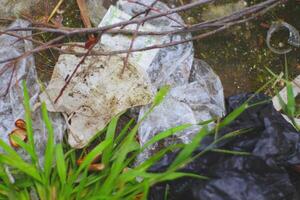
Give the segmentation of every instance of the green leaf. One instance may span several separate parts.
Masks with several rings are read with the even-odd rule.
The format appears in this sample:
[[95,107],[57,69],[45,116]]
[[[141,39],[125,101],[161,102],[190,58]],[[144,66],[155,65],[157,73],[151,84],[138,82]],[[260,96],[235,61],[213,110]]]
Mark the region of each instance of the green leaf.
[[170,169],[179,167],[191,156],[194,150],[198,147],[199,147],[200,143],[202,140],[209,132],[207,129],[208,128],[204,126],[200,131],[193,139],[191,143],[185,145],[185,146],[181,152],[176,156],[175,160],[174,160],[169,168]]
[[226,116],[220,123],[219,126],[219,128],[221,128],[225,126],[226,126],[232,122],[243,112],[248,108],[248,103],[245,103],[243,104],[239,107],[237,108]]
[[67,172],[65,160],[62,146],[61,144],[57,144],[56,147],[56,163],[58,175],[60,179],[60,181],[62,185],[66,184],[66,176]]
[[155,143],[159,141],[172,135],[181,131],[183,131],[192,126],[191,124],[185,124],[172,128],[171,128],[167,130],[157,134],[148,141],[143,147],[141,151],[142,151],[150,146]]
[[153,102],[153,106],[157,106],[158,105],[162,102],[169,91],[170,90],[170,86],[165,86],[161,88],[160,89],[157,93],[155,97]]
[[86,169],[87,170],[90,165],[96,157],[100,155],[103,151],[110,143],[110,141],[109,140],[105,140],[99,144],[90,152],[87,155],[84,159],[82,163],[75,173],[75,177],[78,177],[80,173],[81,172]]
[[34,165],[31,165],[15,157],[13,157],[10,155],[0,154],[0,163],[3,163],[8,165],[11,167],[18,169],[19,171],[24,173],[28,175],[36,180],[40,182],[42,181],[41,177],[38,171],[35,167]]
[[[23,87],[24,99],[25,119],[26,123],[26,131],[28,135],[28,142],[31,147],[33,151],[34,152],[35,152],[35,148],[34,141],[33,133],[32,120],[31,115],[30,100],[29,93],[27,88],[26,83],[24,80],[22,83]],[[36,160],[32,162],[37,162]],[[37,157],[36,155],[35,157]]]
[[43,101],[41,108],[42,108],[42,115],[48,134],[46,148],[45,152],[44,167],[45,177],[46,185],[50,179],[51,170],[53,162],[54,150],[55,150],[54,143],[54,134],[52,124],[50,120],[49,119],[46,105]]
[[103,152],[102,157],[102,163],[106,166],[108,166],[110,160],[112,156],[114,142],[114,138],[116,130],[117,122],[118,124],[118,119],[119,117],[117,116],[112,119],[108,126],[108,129],[107,129],[105,141],[109,142],[106,148]]
[[290,117],[294,117],[296,109],[296,105],[293,89],[292,83],[291,82],[287,82],[286,86],[287,90],[287,106],[288,114]]

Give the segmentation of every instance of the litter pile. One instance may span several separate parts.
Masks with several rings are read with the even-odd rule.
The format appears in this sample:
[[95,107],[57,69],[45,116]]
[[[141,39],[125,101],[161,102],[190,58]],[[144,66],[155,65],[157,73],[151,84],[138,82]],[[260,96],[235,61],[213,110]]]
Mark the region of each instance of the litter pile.
[[[51,80],[42,94],[37,79],[33,55],[9,65],[5,64],[0,65],[1,84],[0,89],[1,94],[7,94],[0,97],[0,138],[9,144],[9,134],[15,130],[15,122],[22,122],[24,118],[22,81],[25,81],[30,90],[35,144],[41,163],[43,158],[47,135],[39,110],[40,102],[46,102],[53,124],[56,142],[61,142],[63,134],[67,129],[69,144],[74,148],[83,148],[92,140],[96,133],[104,128],[114,116],[129,109],[139,115],[135,117],[140,120],[148,110],[155,94],[162,86],[169,85],[171,89],[164,101],[153,110],[141,124],[138,131],[139,140],[141,147],[157,134],[173,127],[184,124],[193,124],[190,128],[164,140],[161,144],[155,144],[147,148],[138,157],[136,164],[143,162],[161,148],[176,143],[189,143],[202,127],[201,122],[212,120],[208,125],[211,130],[215,127],[214,119],[219,119],[231,112],[249,98],[253,94],[243,94],[228,98],[225,111],[223,88],[220,80],[207,63],[194,57],[194,51],[192,41],[174,46],[131,53],[128,62],[124,65],[127,54],[104,56],[88,56],[80,66],[73,76],[73,72],[82,61],[82,57],[66,54],[61,54],[55,67]],[[228,126],[219,130],[218,138],[234,131],[245,130],[243,134],[223,140],[212,147],[223,150],[248,152],[247,156],[209,151],[183,167],[181,171],[207,176],[209,180],[203,180],[192,178],[183,178],[153,186],[149,195],[149,199],[164,199],[166,194],[169,199],[173,199],[248,200],[298,199],[297,189],[300,185],[300,175],[296,172],[300,165],[300,135],[286,119],[273,106],[271,101],[251,107]],[[169,9],[167,5],[159,1],[140,0],[140,4],[131,3],[126,0],[119,0],[116,5],[109,8],[98,27],[128,20],[145,9],[144,5],[151,5],[155,1],[154,7],[158,10],[164,11]],[[0,59],[8,59],[18,56],[33,48],[29,41],[6,35],[0,35]],[[140,31],[165,31],[186,26],[180,16],[175,13],[165,17],[151,20],[139,27]],[[102,51],[127,50],[131,46],[132,38],[117,34],[103,34],[100,42],[94,48]],[[193,37],[188,33],[160,36],[141,36],[136,39],[132,48],[136,49],[154,45],[187,40]],[[161,172],[167,169],[178,152],[171,152],[150,169],[151,172]],[[215,136],[206,136],[194,154],[202,153],[215,140]],[[291,45],[299,46],[299,36],[291,26],[283,24],[288,29],[293,31],[290,40]],[[80,53],[87,52],[83,44],[62,47]],[[29,26],[29,22],[18,20],[8,28],[25,27]],[[257,94],[250,103],[264,102],[268,97]],[[134,31],[138,26],[134,24],[123,28]],[[31,32],[17,32],[22,37],[30,36]],[[279,25],[271,27],[272,33],[279,29]],[[28,156],[19,148],[18,152],[24,157]],[[98,2],[89,0],[88,7]],[[148,12],[150,17],[156,12]],[[99,7],[102,13],[107,10]],[[65,91],[61,92],[65,85]],[[66,81],[71,77],[70,82]]]
[[[156,134],[174,126],[184,123],[191,123],[196,125],[192,129],[177,135],[180,142],[186,143],[190,142],[194,135],[199,129],[198,123],[216,117],[221,117],[224,113],[224,99],[222,85],[218,77],[204,61],[194,59],[192,42],[171,47],[131,53],[128,62],[130,67],[125,67],[124,75],[120,76],[122,72],[124,63],[122,59],[128,54],[108,56],[92,56],[88,57],[77,72],[65,91],[56,103],[53,102],[59,95],[62,87],[81,59],[71,55],[61,55],[56,65],[50,82],[45,92],[41,95],[41,99],[46,102],[50,112],[62,112],[67,122],[69,137],[69,144],[75,148],[81,148],[87,145],[88,143],[98,131],[104,128],[113,116],[130,108],[141,106],[139,116],[141,117],[148,108],[147,104],[150,104],[154,95],[159,88],[165,85],[170,85],[172,89],[169,96],[163,104],[156,108],[152,114],[141,125],[139,132],[142,145]],[[100,27],[128,20],[136,13],[144,11],[145,7],[125,1],[118,1],[117,5],[110,7],[98,27]],[[140,27],[140,31],[171,30],[178,26],[184,26],[184,22],[178,14],[172,14],[169,18],[165,17],[158,20],[151,20]],[[131,38],[120,34],[111,35],[103,34],[101,38],[101,43],[94,48],[105,50],[127,50],[131,44]],[[165,36],[142,36],[137,38],[133,45],[133,49],[174,41],[179,41],[191,38],[191,34],[185,34]],[[170,9],[164,3],[158,2],[155,5],[157,9],[164,10]],[[124,29],[135,30],[137,25],[129,25]],[[85,52],[86,50],[75,48],[76,52]],[[141,1],[146,4],[152,4],[148,1]],[[145,159],[149,156],[140,155]],[[149,16],[156,13],[149,12]]]
[[[180,171],[198,174],[209,177],[208,181],[194,178],[185,178],[156,185],[152,188],[149,198],[154,200],[164,199],[166,191],[170,200],[180,199],[227,200],[254,200],[280,200],[284,199],[295,200],[299,199],[300,176],[292,169],[297,169],[300,164],[300,135],[274,108],[271,102],[262,104],[250,108],[243,113],[233,122],[219,132],[219,138],[234,131],[243,130],[249,130],[239,136],[228,139],[216,144],[214,147],[219,149],[243,152],[249,152],[251,155],[234,155],[209,151],[182,168]],[[248,99],[253,94],[244,94],[230,97],[229,97],[226,104],[227,112],[230,113]],[[152,172],[162,172],[169,166],[175,157],[177,153],[172,153],[167,155],[150,170]],[[208,136],[202,142],[194,153],[194,155],[198,154],[214,141],[214,136]],[[258,95],[251,100],[250,104],[264,101],[269,98],[264,95]]]

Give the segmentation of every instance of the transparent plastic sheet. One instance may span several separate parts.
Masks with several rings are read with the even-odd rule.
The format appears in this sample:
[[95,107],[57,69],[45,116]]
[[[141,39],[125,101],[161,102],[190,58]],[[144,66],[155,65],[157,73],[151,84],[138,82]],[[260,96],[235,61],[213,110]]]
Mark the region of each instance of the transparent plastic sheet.
[[296,28],[289,24],[285,22],[275,22],[277,23],[273,23],[268,31],[267,36],[267,44],[268,46],[271,51],[277,54],[285,54],[290,52],[291,50],[292,52],[292,47],[283,48],[281,49],[273,47],[271,43],[271,39],[274,33],[281,30],[287,29],[289,32],[288,44],[295,47],[300,47],[300,37],[299,32]]
[[[189,79],[190,83],[172,88],[162,103],[153,110],[149,115],[141,124],[138,131],[141,147],[143,145],[158,133],[183,124],[192,124],[194,125],[184,131],[177,133],[171,137],[166,139],[158,145],[158,143],[153,145],[140,154],[136,163],[140,163],[144,161],[156,152],[162,147],[166,147],[175,143],[189,143],[201,128],[198,124],[202,122],[222,117],[225,113],[223,88],[220,79],[213,71],[208,64],[201,60],[195,59],[192,69],[192,72]],[[149,106],[141,107],[139,118],[143,117],[149,108]],[[209,126],[211,129],[214,125],[214,123],[210,123]]]
[[[47,131],[42,120],[41,113],[39,105],[40,105],[38,96],[40,91],[35,68],[35,64],[33,56],[29,56],[14,64],[0,64],[0,73],[1,71],[0,83],[0,138],[9,144],[9,139],[8,135],[15,129],[15,121],[19,119],[24,119],[23,94],[22,81],[25,80],[29,91],[31,108],[33,109],[32,117],[35,143],[36,149],[40,163],[40,165],[43,161],[45,148],[47,140]],[[22,55],[26,51],[32,49],[32,44],[27,40],[19,40],[15,37],[4,35],[0,35],[0,60],[4,60]],[[54,127],[55,141],[59,143],[62,139],[65,128],[63,120],[60,114],[48,113]],[[22,20],[17,20],[8,27],[10,28],[25,27],[29,26],[29,22]],[[17,150],[24,159],[29,159],[29,155],[21,148]],[[23,37],[28,37],[32,34],[29,32],[18,32],[19,35]]]
[[[149,76],[153,85],[157,88],[166,85],[176,86],[188,83],[188,81],[193,62],[194,54],[193,46],[192,42],[188,42],[190,43],[186,43],[160,49],[153,61],[147,70]],[[162,17],[148,21],[146,22],[154,26],[156,31],[164,31],[173,30],[180,27],[185,23],[179,15],[175,13],[176,14],[169,15],[173,20],[166,17]],[[129,2],[125,0],[119,0],[117,3],[117,7],[132,16],[134,16],[139,13],[145,11],[146,7]],[[163,42],[166,43],[185,40],[191,38],[191,34],[185,34],[169,35],[163,37]],[[170,9],[167,5],[159,1],[153,6],[158,10],[163,11]],[[149,6],[155,1],[153,0],[140,0],[138,1]],[[158,13],[152,11],[147,15],[150,16]]]
[[[238,136],[225,139],[215,145],[214,148],[225,150],[234,151],[247,152],[252,155],[242,155],[208,151],[180,169],[181,172],[191,173],[209,177],[209,180],[202,180],[197,178],[185,177],[179,179],[158,184],[152,187],[148,199],[153,200],[164,200],[167,193],[167,200],[179,200],[183,199],[196,200],[286,200],[299,200],[300,174],[295,171],[295,167],[299,166],[300,162],[300,134],[282,117],[281,113],[275,110],[271,101],[267,103],[261,103],[249,108],[227,126],[219,130],[218,137],[224,136],[234,131],[249,129],[250,130]],[[228,98],[226,102],[227,113],[231,112],[240,106],[254,94],[240,94]],[[166,155],[148,171],[152,173],[156,173],[165,171],[175,158],[178,152],[174,152]],[[209,135],[203,139],[198,148],[194,151],[193,155],[197,155],[215,140],[215,135]],[[249,103],[253,104],[271,99],[263,94],[256,94]]]

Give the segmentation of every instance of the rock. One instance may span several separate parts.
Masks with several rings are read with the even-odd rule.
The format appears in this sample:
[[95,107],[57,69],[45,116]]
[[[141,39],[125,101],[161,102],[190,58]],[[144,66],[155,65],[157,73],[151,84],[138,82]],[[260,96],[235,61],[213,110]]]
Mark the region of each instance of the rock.
[[[75,148],[82,148],[89,142],[98,131],[102,130],[113,117],[129,108],[137,106],[149,104],[152,100],[153,96],[150,81],[144,71],[137,66],[129,62],[122,75],[124,63],[122,58],[118,56],[91,56],[86,59],[68,85],[56,104],[54,101],[58,96],[60,91],[66,82],[67,76],[68,78],[82,58],[72,55],[66,55],[62,54],[59,58],[54,70],[50,83],[47,88],[45,93],[42,94],[41,98],[47,101],[48,109],[54,112],[62,112],[66,119],[69,132],[69,136],[68,140],[70,145]],[[73,47],[73,51],[84,52],[87,50],[77,47]],[[111,51],[102,47],[98,50],[107,51]]]

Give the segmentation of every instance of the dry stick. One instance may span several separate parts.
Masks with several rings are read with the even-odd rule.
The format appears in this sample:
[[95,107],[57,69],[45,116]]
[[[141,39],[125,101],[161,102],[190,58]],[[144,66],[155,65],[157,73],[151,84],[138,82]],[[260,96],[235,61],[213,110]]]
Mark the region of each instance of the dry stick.
[[[220,27],[224,26],[224,21],[228,22],[228,21],[243,17],[246,14],[251,14],[252,12],[256,12],[257,10],[267,6],[270,4],[272,5],[276,5],[281,2],[279,1],[281,0],[269,0],[264,2],[247,8],[220,19],[209,21],[213,24],[208,24],[208,22],[200,23],[197,25],[191,27],[190,32],[202,30],[200,28],[204,29],[212,27]],[[150,49],[167,47],[170,46],[179,44],[175,42],[174,42],[162,45],[156,45],[145,48],[137,49],[132,49],[131,52],[140,51],[150,50]],[[129,50],[125,50],[121,51],[103,52],[102,53],[96,52],[98,53],[93,52],[92,51],[90,55],[110,55],[123,53],[127,53],[128,51]],[[82,56],[85,54],[82,54],[70,51],[64,50],[59,50],[60,52],[68,54],[72,54],[80,56]],[[29,52],[32,53],[37,52],[48,48],[42,48]],[[13,58],[3,61],[1,63],[11,61],[15,59],[18,59],[20,57],[15,57],[17,58]],[[176,30],[172,31],[170,31],[169,34],[179,32]],[[192,41],[190,40],[184,40],[186,41],[182,41],[182,43]],[[112,30],[110,30],[105,30],[105,32],[108,32]],[[138,34],[142,34],[143,33],[137,32]],[[46,46],[47,44],[46,43],[42,46]],[[221,21],[222,22],[217,22],[217,20]],[[130,32],[129,30],[125,30],[128,32]],[[53,43],[50,40],[49,42]],[[123,32],[125,32],[125,31],[124,29]]]
[[19,56],[0,61],[0,64],[16,60],[19,60],[25,58],[30,55],[37,52],[44,50],[49,48],[49,44],[50,45],[63,39],[67,36],[64,35],[62,35],[54,39],[49,41],[43,45],[40,46],[32,50],[26,52]]
[[[119,27],[126,26],[130,24],[136,24],[141,23],[141,24],[147,21],[161,17],[180,12],[185,11],[198,6],[209,3],[214,2],[214,0],[198,0],[198,1],[182,6],[172,9],[170,9],[162,13],[155,14],[150,16],[147,16],[142,18],[134,19],[113,24],[96,28],[65,28],[67,27],[59,28],[49,28],[31,27],[20,29],[22,28],[16,29],[9,29],[6,31],[21,31],[19,30],[26,31],[38,30],[42,31],[54,33],[61,34],[68,36],[84,33],[86,34],[99,32],[99,33]],[[272,0],[267,0],[270,1]]]
[[[145,4],[141,2],[129,0],[126,0],[130,3],[134,3],[138,5],[140,5],[147,8],[147,10],[145,10],[149,12],[145,12],[148,14],[150,11],[153,11],[157,13],[163,13],[158,9],[153,6],[155,5],[150,5],[150,6]],[[175,22],[181,26],[182,27],[187,28],[189,27],[176,19],[170,16],[164,16],[167,18]],[[155,3],[158,1],[153,2]]]
[[[137,14],[130,18],[132,19],[129,20],[132,20],[143,14],[145,14],[145,17],[150,13],[151,9],[149,8],[147,9],[144,10],[144,11]],[[156,0],[153,2],[152,3],[150,6],[152,7],[159,1],[157,0]],[[129,0],[128,1],[129,3]]]
[[[201,39],[208,36],[224,30],[234,25],[243,23],[252,19],[263,13],[276,6],[277,4],[274,5],[268,8],[262,10],[258,13],[252,16],[245,19],[240,20],[236,22],[232,22],[228,24],[227,24],[222,27],[210,32],[203,34],[197,36],[187,40],[183,42],[182,41],[175,42],[178,44],[184,43],[185,42],[190,41],[197,39]],[[61,89],[59,94],[57,98],[55,99],[54,103],[56,103],[61,96],[75,74],[79,67],[84,61],[87,57],[90,51],[94,46],[93,47],[89,49],[89,50],[84,56],[76,67],[75,69],[69,78],[66,82],[62,89]],[[134,39],[133,39],[131,43],[131,47],[129,48],[129,52],[131,52],[130,48],[131,49],[133,45]],[[140,24],[137,24],[137,29],[136,29],[137,31]],[[135,36],[137,36],[136,34]],[[129,55],[128,53],[127,55]]]
[[[161,32],[153,31],[139,31],[138,34],[141,35],[166,35],[184,33],[193,31],[197,31],[198,28],[206,28],[215,27],[223,25],[217,23],[222,21],[223,23],[231,21],[235,18],[240,17],[244,15],[253,13],[255,9],[259,9],[275,3],[283,1],[284,0],[269,0],[259,4],[243,9],[225,17],[212,20],[192,25],[186,28],[177,29],[168,31],[159,31]],[[57,29],[58,28],[49,28],[33,27],[21,28],[9,29],[6,31],[29,31],[36,30],[48,32],[53,33],[63,34],[69,36],[76,34],[83,34],[96,33],[100,30],[106,33],[117,34],[134,34],[135,31],[122,29],[114,29],[108,28],[110,29],[102,30],[106,27],[111,27],[113,28],[130,24],[132,24],[133,20],[128,21],[108,26],[104,26],[99,28],[67,28],[65,27]],[[142,19],[144,18],[139,18]]]
[[8,93],[12,83],[13,78],[16,68],[16,62],[12,62],[14,63],[10,63],[14,66],[13,67],[9,81],[8,85],[6,89],[6,90],[2,96],[1,94],[1,97],[6,96]]
[[[223,31],[222,27],[227,24],[229,24],[228,20],[229,21],[236,20],[236,19],[244,17],[242,10],[237,12],[229,16],[223,17],[218,20],[222,22],[213,22],[216,20],[211,20],[212,24],[202,23],[201,23],[189,30],[190,32],[199,31],[203,29],[214,27],[221,27]],[[199,37],[193,37],[193,38],[186,40],[173,42],[165,44],[157,45],[155,45],[143,48],[137,49],[132,49],[131,52],[143,51],[148,50],[167,47],[183,43],[193,41],[191,40],[195,40]],[[119,54],[128,53],[128,50],[119,50],[121,51],[101,52],[91,52],[90,55],[101,55],[105,56]],[[266,3],[264,1],[262,5],[253,6],[245,9],[247,15],[248,14],[254,14],[251,12],[256,12],[265,7],[262,6],[268,6],[268,4],[264,4]],[[60,50],[60,52],[68,54],[73,54],[78,56],[82,56],[85,54],[71,51],[64,50]],[[271,6],[269,7],[273,7],[279,4],[280,2],[281,1],[272,0],[273,1],[268,1]],[[170,33],[177,33],[177,30],[173,31],[167,32]],[[139,32],[136,32],[138,35],[143,33]],[[105,33],[109,32],[111,30],[106,30]],[[207,35],[211,35],[209,31]],[[226,21],[226,23],[224,22],[222,21]],[[211,32],[214,33],[214,31]]]
[[128,52],[124,60],[124,65],[121,72],[121,74],[122,76],[124,72],[127,67],[130,54],[131,54],[131,51],[133,47],[134,42],[138,35],[137,32],[139,30],[140,24],[137,24],[136,27],[135,31],[136,29],[136,31],[132,38],[129,49],[128,48]]
[[[58,103],[57,102],[59,99],[63,94],[63,93],[69,84],[71,80],[75,75],[79,68],[84,62],[86,58],[87,58],[89,54],[96,45],[98,43],[95,43],[91,45],[88,49],[88,50],[77,65],[70,76],[68,78],[66,81],[66,82],[60,91],[59,94],[54,101],[54,103]],[[100,33],[97,39],[99,41],[101,40],[102,34],[103,33]]]

